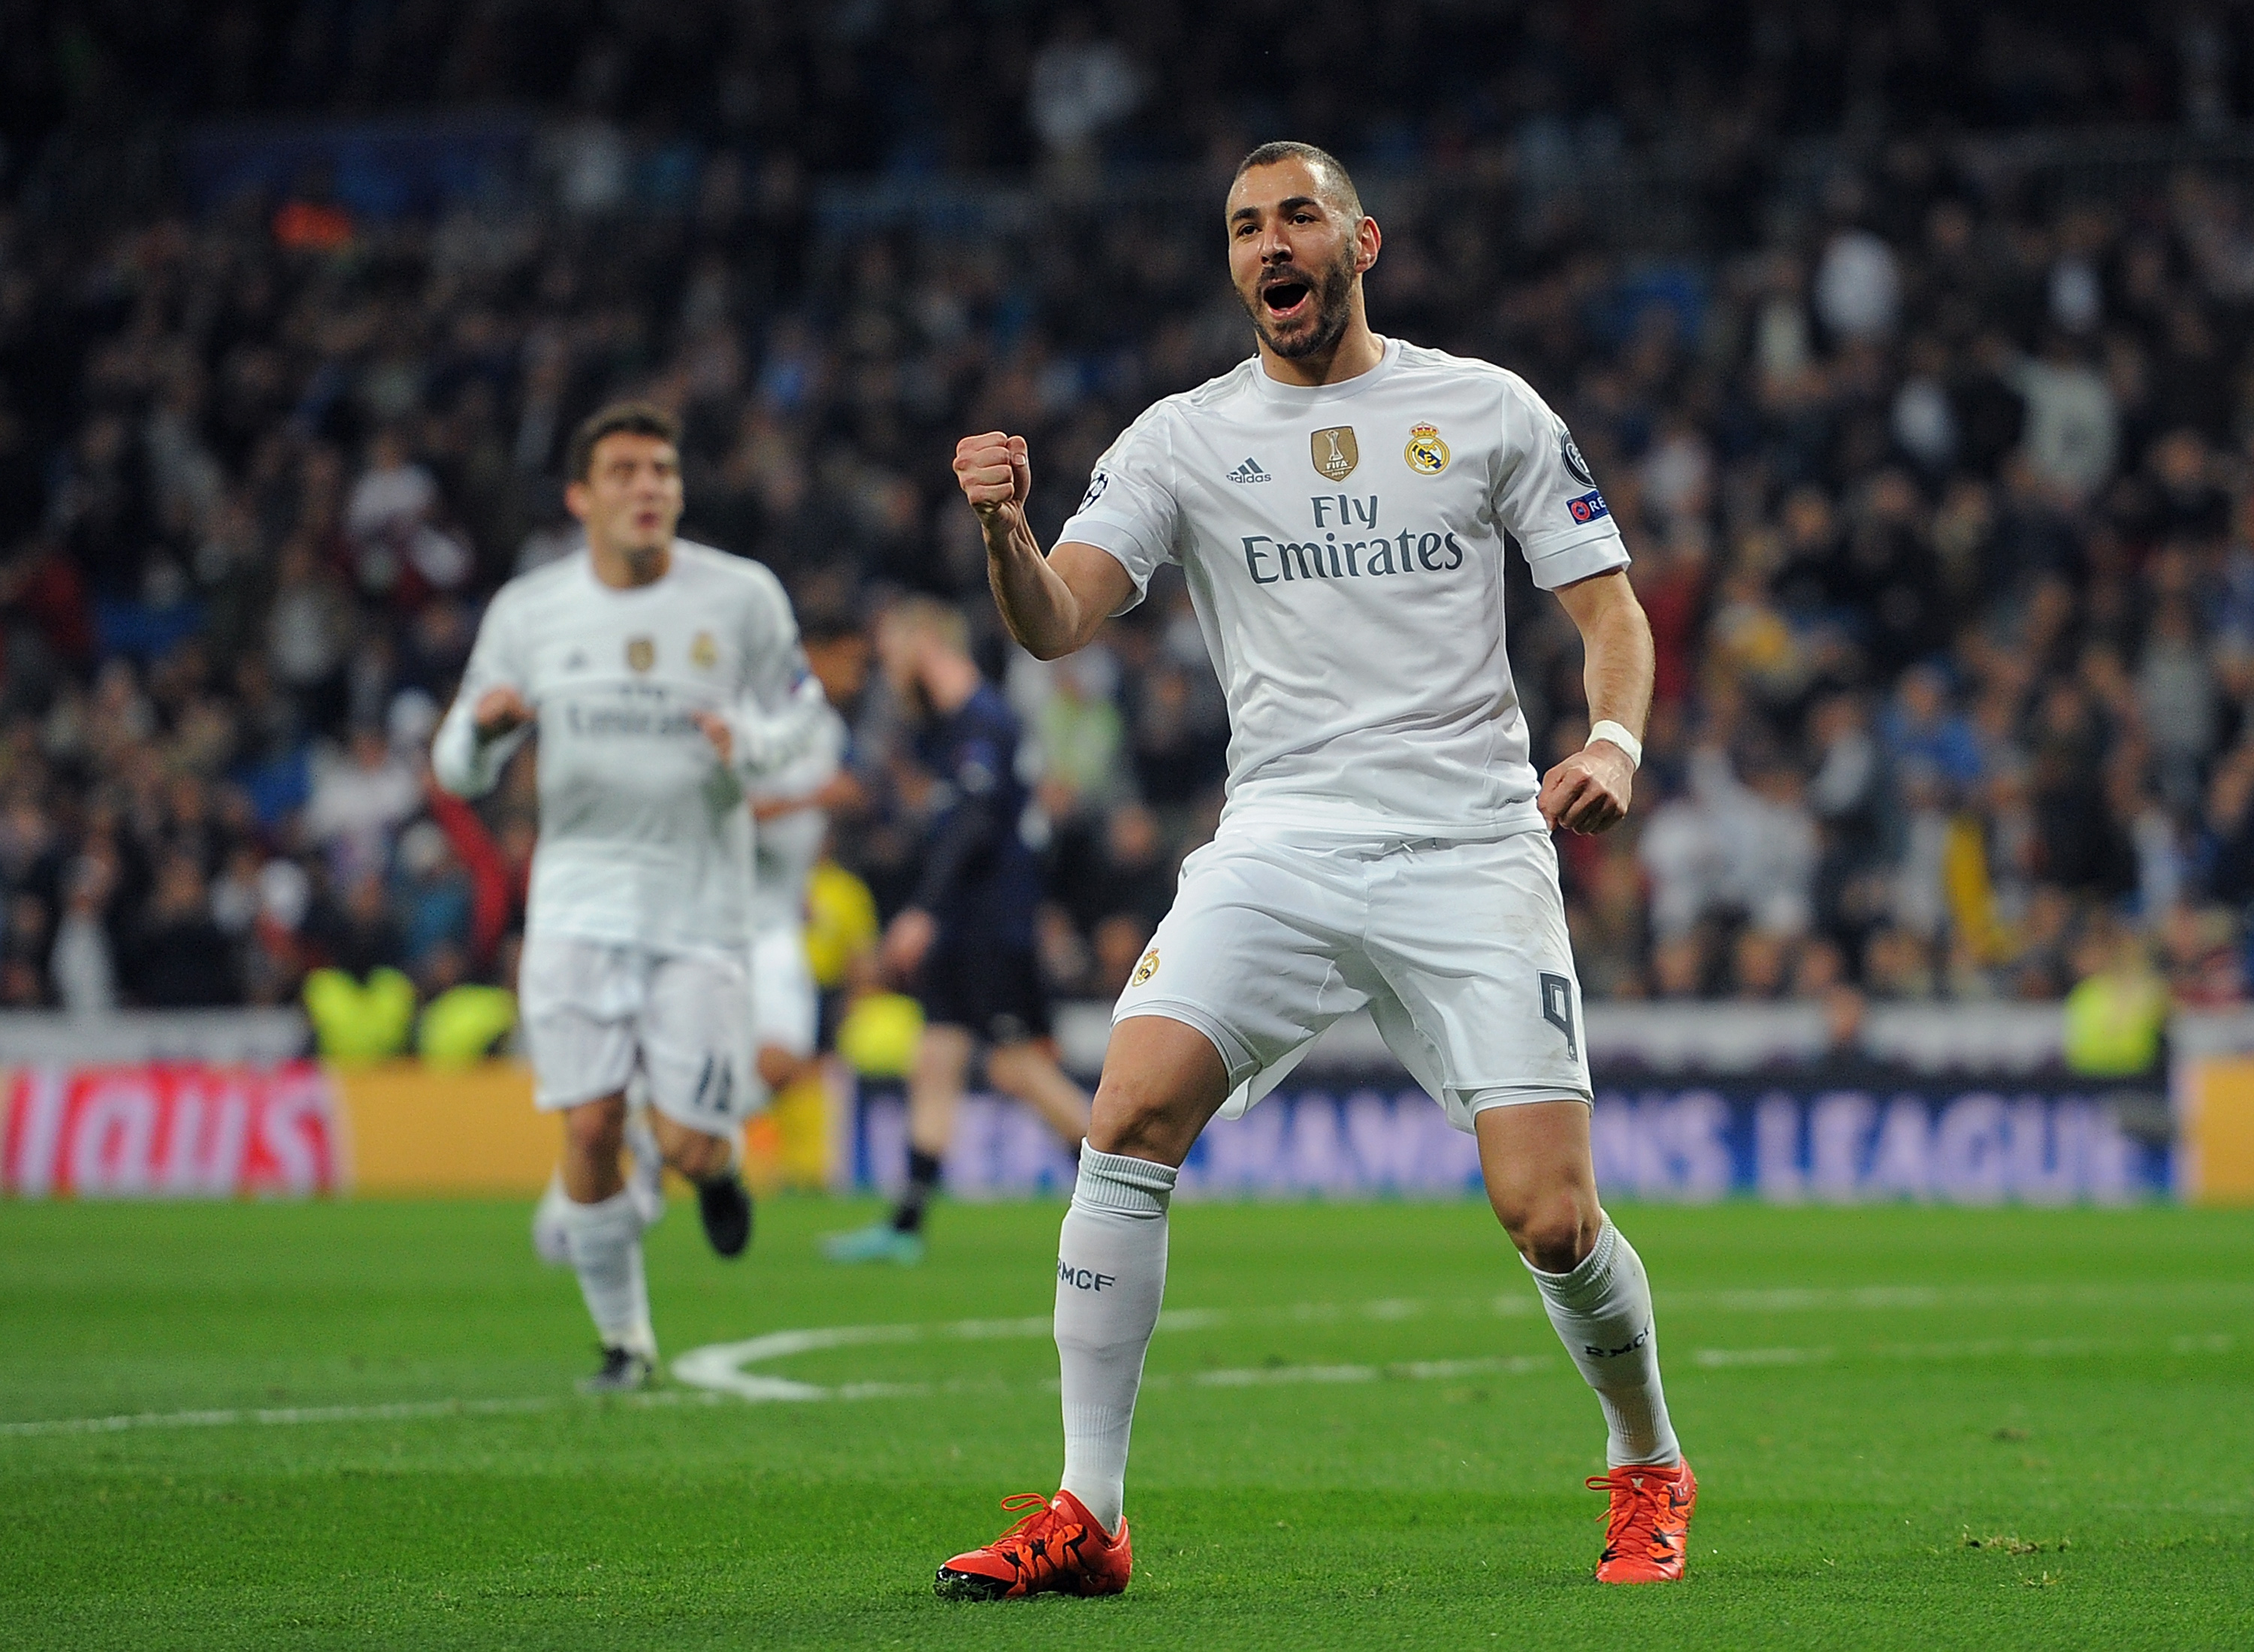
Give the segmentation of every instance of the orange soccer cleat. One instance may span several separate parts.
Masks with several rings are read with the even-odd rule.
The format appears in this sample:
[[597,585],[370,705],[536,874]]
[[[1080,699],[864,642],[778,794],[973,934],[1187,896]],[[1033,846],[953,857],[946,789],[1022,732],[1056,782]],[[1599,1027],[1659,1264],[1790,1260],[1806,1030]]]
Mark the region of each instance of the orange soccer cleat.
[[1697,1480],[1685,1460],[1674,1466],[1623,1466],[1586,1481],[1587,1488],[1610,1493],[1606,1544],[1593,1574],[1602,1583],[1629,1584],[1679,1580],[1684,1572],[1688,1525],[1697,1498]]
[[1046,1591],[1091,1597],[1120,1592],[1126,1587],[1133,1564],[1129,1530],[1124,1518],[1115,1536],[1108,1536],[1075,1495],[1060,1490],[1053,1500],[1034,1493],[1017,1494],[1002,1501],[1004,1511],[1027,1510],[1015,1525],[986,1546],[950,1558],[936,1572],[934,1592],[944,1600],[985,1600],[1022,1597]]

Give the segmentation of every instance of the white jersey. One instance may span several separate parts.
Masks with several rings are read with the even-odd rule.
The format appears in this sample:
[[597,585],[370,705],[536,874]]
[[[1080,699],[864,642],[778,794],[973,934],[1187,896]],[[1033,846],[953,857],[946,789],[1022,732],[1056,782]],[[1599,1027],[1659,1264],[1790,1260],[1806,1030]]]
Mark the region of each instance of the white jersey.
[[1349,382],[1311,388],[1276,382],[1255,359],[1194,390],[1163,400],[1136,421],[1097,462],[1085,500],[1059,535],[1111,553],[1134,580],[1138,602],[1160,563],[1180,564],[1230,711],[1227,821],[1465,838],[1540,829],[1536,776],[1504,645],[1505,532],[1519,540],[1536,584],[1549,590],[1627,565],[1623,541],[1565,425],[1519,376],[1487,363],[1388,340],[1379,366]]
[[[488,791],[528,731],[480,746],[472,720],[477,700],[494,686],[513,686],[536,710],[541,822],[531,877],[527,931],[664,952],[720,948],[739,954],[749,945],[753,831],[745,789],[758,773],[798,754],[824,705],[804,662],[791,609],[778,581],[762,564],[678,540],[666,575],[648,585],[619,590],[601,583],[584,551],[509,581],[487,606],[459,691],[433,743],[433,772],[440,785],[463,796]],[[724,716],[737,736],[731,762],[724,765],[693,718],[700,710]]]
[[[808,806],[758,822],[751,924],[755,937],[785,928],[795,933],[803,923],[807,886],[822,850],[829,820],[825,811]],[[834,710],[823,708],[807,750],[788,764],[756,781],[750,793],[755,802],[790,801],[803,798],[821,788],[837,773],[847,740],[847,726]]]

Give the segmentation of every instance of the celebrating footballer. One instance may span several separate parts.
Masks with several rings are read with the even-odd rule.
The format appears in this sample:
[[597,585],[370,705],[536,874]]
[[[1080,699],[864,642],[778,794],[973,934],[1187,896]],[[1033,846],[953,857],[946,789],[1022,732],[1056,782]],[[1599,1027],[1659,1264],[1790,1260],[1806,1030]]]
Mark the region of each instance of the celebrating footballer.
[[[1135,606],[1160,564],[1180,565],[1230,714],[1228,799],[1216,836],[1185,862],[1175,901],[1119,1001],[1076,1186],[1060,1236],[1054,1317],[1065,1443],[1060,1488],[992,1543],[946,1561],[934,1586],[950,1599],[1119,1592],[1132,1571],[1123,1491],[1135,1401],[1165,1289],[1169,1203],[1180,1166],[1207,1122],[1256,1103],[1338,1018],[1367,1009],[1393,1053],[1477,1146],[1488,1195],[1606,1422],[1609,1520],[1597,1578],[1623,1584],[1681,1578],[1696,1488],[1663,1402],[1649,1287],[1641,1260],[1600,1207],[1592,1166],[1588,1055],[1550,830],[1605,831],[1629,810],[1654,670],[1649,629],[1628,582],[1623,539],[1564,424],[1517,375],[1372,332],[1362,288],[1382,241],[1340,163],[1311,145],[1274,142],[1245,158],[1225,201],[1229,273],[1256,331],[1257,354],[1229,373],[1151,408],[1100,458],[1080,507],[1046,556],[1026,523],[1032,461],[1023,438],[997,431],[962,439],[953,468],[983,527],[993,593],[1012,635],[1044,660],[1086,646],[1107,618]],[[1505,556],[1511,539],[1582,634],[1592,737],[1538,780],[1504,645]]]

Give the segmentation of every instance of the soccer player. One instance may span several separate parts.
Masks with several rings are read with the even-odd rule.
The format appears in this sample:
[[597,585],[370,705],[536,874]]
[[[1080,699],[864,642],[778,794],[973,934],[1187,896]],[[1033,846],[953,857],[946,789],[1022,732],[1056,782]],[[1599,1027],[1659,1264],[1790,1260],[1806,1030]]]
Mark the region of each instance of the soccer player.
[[1049,1007],[1034,951],[1034,919],[1040,892],[1039,863],[1021,834],[1028,794],[1017,772],[1018,727],[1015,713],[969,654],[964,623],[956,609],[928,598],[911,597],[891,606],[878,622],[878,656],[893,692],[917,714],[916,757],[936,793],[920,884],[884,935],[879,962],[921,1002],[928,1018],[909,1082],[909,1152],[906,1186],[888,1220],[825,1240],[824,1253],[836,1262],[920,1262],[926,1209],[937,1189],[971,1058],[984,1042],[989,1081],[1033,1108],[1068,1145],[1077,1151],[1087,1130],[1089,1102],[1048,1053]]
[[538,729],[541,819],[518,986],[539,1108],[564,1114],[560,1228],[605,1352],[588,1391],[631,1390],[651,1379],[656,1357],[640,1243],[647,1212],[624,1186],[620,1159],[630,1080],[646,1080],[655,1150],[696,1187],[707,1238],[723,1257],[739,1255],[749,1241],[752,1210],[734,1163],[737,1126],[759,1094],[750,1069],[746,1017],[753,829],[745,788],[803,748],[827,708],[805,668],[790,607],[776,579],[761,565],[675,537],[682,500],[676,423],[657,408],[624,402],[599,410],[576,431],[567,452],[567,506],[585,528],[586,550],[508,582],[487,607],[458,694],[433,740],[434,776],[458,796],[489,791],[514,752]]
[[[953,1599],[1121,1590],[1132,1565],[1122,1494],[1133,1407],[1164,1288],[1168,1206],[1180,1166],[1208,1119],[1256,1102],[1331,1021],[1367,1006],[1394,1054],[1478,1146],[1488,1194],[1606,1422],[1610,1522],[1597,1578],[1623,1583],[1679,1578],[1696,1485],[1667,1418],[1645,1269],[1600,1207],[1592,1170],[1590,1078],[1550,830],[1606,830],[1628,811],[1652,680],[1653,649],[1616,527],[1565,425],[1519,377],[1371,332],[1362,286],[1382,242],[1343,168],[1319,149],[1278,142],[1250,153],[1225,202],[1229,273],[1255,329],[1257,354],[1232,372],[1146,411],[1099,460],[1082,502],[1046,557],[1026,523],[1031,467],[1023,438],[988,432],[959,444],[954,468],[984,527],[991,586],[1012,633],[1039,657],[1067,654],[1138,601],[1158,564],[1180,564],[1231,713],[1228,796],[1216,838],[1185,863],[1175,902],[1119,1001],[1075,1191],[1060,1234],[1055,1304],[1065,1442],[1061,1490],[992,1544],[946,1561],[935,1588]],[[1536,779],[1503,643],[1506,534],[1580,630],[1592,729],[1587,746]]]

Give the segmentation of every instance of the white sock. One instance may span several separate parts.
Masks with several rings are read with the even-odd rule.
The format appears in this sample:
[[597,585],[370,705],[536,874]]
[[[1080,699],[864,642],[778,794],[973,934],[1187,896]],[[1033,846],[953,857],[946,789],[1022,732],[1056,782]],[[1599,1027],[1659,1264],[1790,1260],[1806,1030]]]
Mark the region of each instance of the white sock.
[[566,1200],[563,1214],[570,1257],[579,1281],[585,1303],[605,1347],[624,1347],[654,1361],[657,1350],[651,1325],[640,1241],[642,1221],[631,1193],[624,1191],[594,1205]]
[[1591,1254],[1569,1272],[1554,1275],[1530,1266],[1552,1324],[1577,1368],[1596,1394],[1607,1424],[1607,1465],[1673,1465],[1681,1456],[1663,1398],[1648,1278],[1636,1252],[1606,1216]]
[[623,1138],[634,1162],[626,1178],[626,1188],[631,1194],[642,1227],[646,1229],[660,1221],[664,1212],[662,1155],[646,1110],[638,1109],[629,1113]]
[[1159,1163],[1082,1148],[1074,1196],[1060,1231],[1054,1323],[1060,1368],[1065,1454],[1061,1487],[1079,1499],[1107,1532],[1116,1534],[1124,1509],[1124,1483],[1133,1410],[1147,1348],[1159,1313],[1166,1266],[1168,1203],[1179,1172]]

